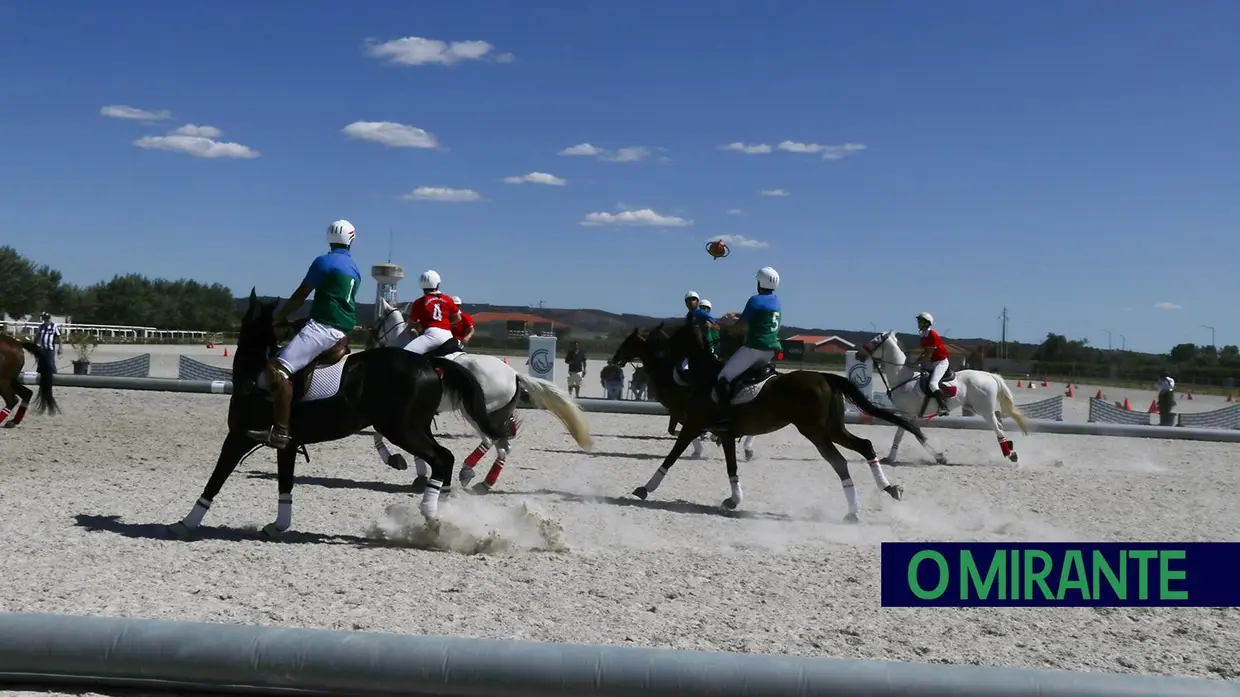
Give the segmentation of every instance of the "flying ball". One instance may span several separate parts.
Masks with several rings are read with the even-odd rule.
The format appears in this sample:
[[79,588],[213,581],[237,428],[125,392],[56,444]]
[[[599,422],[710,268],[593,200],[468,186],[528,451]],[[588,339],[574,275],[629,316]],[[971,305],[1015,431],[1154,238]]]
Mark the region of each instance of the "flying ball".
[[716,260],[727,256],[730,254],[730,250],[727,244],[722,240],[716,240],[707,243],[706,250],[711,257]]

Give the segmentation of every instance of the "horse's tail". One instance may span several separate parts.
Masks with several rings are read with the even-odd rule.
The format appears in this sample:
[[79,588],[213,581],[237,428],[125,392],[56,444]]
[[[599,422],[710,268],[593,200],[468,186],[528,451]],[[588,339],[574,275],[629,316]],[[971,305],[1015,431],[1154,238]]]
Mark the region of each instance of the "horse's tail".
[[535,406],[552,412],[562,423],[579,446],[586,450],[591,450],[594,444],[583,412],[565,391],[552,382],[539,378],[514,371],[519,387],[529,395]]
[[1000,375],[996,373],[990,373],[994,378],[998,388],[998,396],[1001,413],[1012,417],[1018,425],[1025,436],[1029,434],[1027,421],[1025,416],[1014,403],[1014,397],[1004,378]]
[[35,400],[36,412],[40,414],[52,413],[57,415],[61,411],[53,394],[53,389],[55,366],[49,351],[45,351],[32,342],[22,341],[21,347],[36,357],[37,372],[39,376],[37,396]]
[[911,433],[924,445],[926,440],[921,428],[897,413],[875,404],[869,399],[864,394],[853,381],[844,376],[833,373],[820,373],[831,387],[847,396],[861,411]]
[[503,439],[509,435],[505,424],[497,424],[489,417],[485,392],[481,384],[470,370],[445,357],[430,357],[430,364],[440,373],[444,389],[451,393],[458,406],[458,410],[482,434],[493,441]]

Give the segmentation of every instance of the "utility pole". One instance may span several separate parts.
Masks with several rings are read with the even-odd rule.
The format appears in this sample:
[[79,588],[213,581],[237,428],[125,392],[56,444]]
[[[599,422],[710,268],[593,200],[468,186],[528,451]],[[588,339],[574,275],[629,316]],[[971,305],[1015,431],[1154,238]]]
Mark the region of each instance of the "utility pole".
[[1108,336],[1108,351],[1112,351],[1112,331],[1108,329],[1103,330]]
[[1215,328],[1212,326],[1202,324],[1204,325],[1199,325],[1203,328],[1209,329],[1211,333],[1211,346],[1217,353],[1217,347],[1215,341]]
[[1008,355],[1007,348],[1007,333],[1009,318],[1008,308],[1004,307],[1000,317],[1001,321],[1001,354],[1000,358],[1007,359]]

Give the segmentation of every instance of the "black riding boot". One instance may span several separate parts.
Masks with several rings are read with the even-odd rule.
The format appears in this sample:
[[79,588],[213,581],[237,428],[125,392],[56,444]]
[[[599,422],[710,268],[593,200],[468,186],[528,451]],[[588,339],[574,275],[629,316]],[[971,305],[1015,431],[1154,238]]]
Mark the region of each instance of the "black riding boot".
[[941,389],[936,389],[933,394],[934,397],[938,405],[938,416],[947,416],[951,413],[947,406],[946,401]]
[[273,407],[273,424],[269,430],[251,430],[246,432],[248,436],[268,446],[278,449],[282,449],[288,446],[290,441],[289,425],[293,387],[291,382],[282,369],[269,366],[267,375],[270,384],[269,389],[271,395]]

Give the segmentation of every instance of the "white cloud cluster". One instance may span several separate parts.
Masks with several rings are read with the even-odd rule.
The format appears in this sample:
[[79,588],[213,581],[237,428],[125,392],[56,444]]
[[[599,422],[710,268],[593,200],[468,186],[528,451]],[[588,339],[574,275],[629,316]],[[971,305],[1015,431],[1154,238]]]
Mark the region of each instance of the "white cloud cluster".
[[726,243],[729,247],[740,248],[769,248],[769,242],[746,238],[742,235],[722,234],[711,238],[705,242],[720,240]]
[[718,147],[720,150],[738,152],[751,155],[769,154],[775,150],[779,150],[791,153],[808,154],[820,154],[823,160],[837,160],[862,151],[866,150],[867,146],[861,143],[848,143],[837,145],[828,145],[813,143],[807,143],[785,140],[773,147],[766,143],[754,144],[748,144],[736,142]]
[[599,212],[588,213],[578,224],[585,226],[622,226],[645,227],[681,227],[692,225],[693,221],[681,217],[662,215],[649,208],[623,210],[619,213]]
[[[476,40],[448,42],[421,37],[411,36],[382,42],[372,39],[366,40],[366,53],[370,56],[393,65],[415,66],[432,64],[443,65],[452,65],[460,62],[486,60],[493,52],[496,47],[485,41]],[[515,59],[512,53],[502,53],[494,56],[495,61],[501,63],[510,63]]]
[[155,110],[147,110],[125,105],[109,105],[100,108],[100,114],[106,117],[118,119],[146,121],[160,121],[170,119],[172,115],[170,110],[165,109]]
[[761,190],[759,195],[773,197],[786,197],[792,195],[788,191],[778,188],[777,189]]
[[435,201],[440,202],[475,202],[481,200],[481,194],[471,189],[459,189],[444,187],[424,187],[415,188],[412,192],[401,197],[407,200]]
[[134,141],[133,145],[145,149],[184,153],[193,156],[208,159],[230,158],[235,159],[251,159],[260,157],[261,153],[243,144],[232,142],[222,142],[215,139],[223,135],[220,129],[210,126],[198,126],[190,124],[174,130],[164,136],[145,136]]
[[441,146],[434,135],[419,127],[399,123],[384,121],[373,122],[367,121],[356,121],[345,126],[341,131],[349,138],[379,143],[388,147],[398,147],[428,149],[436,149]]
[[519,176],[512,176],[502,179],[506,183],[515,184],[532,183],[556,186],[562,186],[566,184],[566,180],[548,173],[538,172],[532,172],[527,174]]
[[561,156],[594,157],[599,160],[615,162],[635,162],[648,158],[652,153],[652,149],[645,146],[632,146],[619,148],[613,151],[608,149],[600,148],[589,143],[582,143],[557,152]]
[[726,214],[735,216],[743,214],[743,210],[738,208],[734,208],[726,211]]
[[1183,309],[1181,305],[1173,302],[1164,301],[1155,303],[1154,306],[1156,309],[1167,310],[1178,310]]

